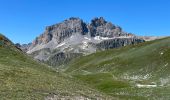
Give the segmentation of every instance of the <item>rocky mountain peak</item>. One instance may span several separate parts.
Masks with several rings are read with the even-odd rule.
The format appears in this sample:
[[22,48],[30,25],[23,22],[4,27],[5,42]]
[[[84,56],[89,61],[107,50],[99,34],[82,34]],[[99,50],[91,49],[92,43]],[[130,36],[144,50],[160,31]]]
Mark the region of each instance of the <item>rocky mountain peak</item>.
[[111,22],[107,21],[102,17],[92,19],[90,23],[85,23],[82,19],[75,17],[71,17],[59,23],[49,26],[47,26],[44,32],[38,37],[34,40],[32,44],[28,45],[22,46],[24,50],[27,49],[27,53],[30,54],[36,59],[47,62],[50,65],[64,64],[69,61],[73,58],[75,58],[79,56],[87,55],[95,52],[99,50],[103,50],[120,47],[132,44],[136,44],[138,43],[145,42],[141,39],[139,39],[135,37],[135,35],[128,33],[124,32],[121,27],[118,26],[111,23]]
[[132,44],[136,43],[143,42],[143,40],[134,39],[135,35],[127,33],[122,30],[122,28],[107,21],[102,17],[100,17],[92,19],[90,23],[86,23],[81,19],[76,17],[72,17],[67,19],[60,23],[55,24],[50,26],[47,26],[43,34],[42,34],[34,40],[32,44],[28,46],[23,46],[24,50],[28,48],[27,53],[32,54],[34,54],[35,59],[39,59],[48,60],[50,56],[51,58],[51,53],[55,52],[56,53],[64,52],[69,54],[66,56],[70,56],[70,53],[73,54],[77,53],[81,55],[88,54],[96,52],[96,50],[103,50],[111,48],[120,47],[128,44]]
[[78,20],[82,20],[78,17],[69,17],[71,18],[64,20],[67,21],[72,20],[73,21]]
[[111,37],[109,38],[123,36],[129,34],[124,32],[123,32],[121,27],[115,25],[110,22],[108,22],[102,17],[98,17],[100,18],[95,18],[91,20],[91,22],[88,26],[89,32],[92,37],[98,36],[107,37]]
[[105,25],[107,22],[103,17],[98,17],[100,18],[97,17],[91,20],[91,24],[89,25],[96,27]]
[[42,44],[46,44],[52,41],[58,44],[65,40],[73,35],[77,34],[84,35],[89,35],[91,37],[99,36],[103,37],[107,37],[111,38],[120,36],[128,34],[124,32],[123,32],[121,28],[118,26],[116,26],[110,22],[108,22],[102,17],[92,19],[90,24],[85,23],[82,19],[76,17],[72,17],[68,19],[67,19],[60,23],[49,26],[47,26],[45,32],[38,37],[34,40],[31,47]]
[[77,34],[81,34],[84,35],[88,33],[88,29],[86,23],[82,22],[84,21],[79,18],[73,17],[72,17],[68,19],[63,21],[63,22],[49,26],[47,26],[45,32],[42,34],[37,38],[33,41],[33,47],[38,44],[46,44],[53,40],[58,43],[62,43],[60,42],[64,41],[64,39],[69,38],[71,35],[79,33]]
[[111,38],[122,36],[126,36],[128,33],[123,32],[121,28],[121,27],[115,25],[110,22],[106,21],[103,17],[97,17],[91,20],[91,22],[89,24],[84,22],[82,19],[76,17],[73,17],[69,18],[60,23],[59,23],[49,26],[46,27],[45,32],[35,39],[32,44],[29,48],[29,50],[37,46],[38,45],[44,45],[49,44],[48,47],[54,46],[54,44],[56,45],[61,43],[65,40],[71,37],[71,36],[78,35],[87,35],[91,38],[93,38],[97,36]]

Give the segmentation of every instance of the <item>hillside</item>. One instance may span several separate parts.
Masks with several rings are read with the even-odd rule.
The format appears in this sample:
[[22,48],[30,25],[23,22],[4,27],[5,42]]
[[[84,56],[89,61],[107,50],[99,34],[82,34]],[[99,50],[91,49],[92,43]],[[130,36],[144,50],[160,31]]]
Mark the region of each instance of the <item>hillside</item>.
[[29,57],[19,49],[15,47],[11,41],[2,35],[0,33],[0,87],[0,99],[3,100],[41,100],[45,99],[46,100],[50,100],[67,99],[76,100],[83,99],[81,100],[92,99],[104,99],[109,98],[107,99],[112,99],[112,98],[97,91],[88,87],[79,81],[77,81],[73,78],[69,77],[66,75],[62,73],[58,72],[47,66],[39,63],[40,62],[35,61],[30,57]]
[[71,62],[63,69],[67,73],[71,75],[88,84],[91,84],[91,86],[101,91],[110,95],[118,97],[124,99],[154,99],[158,100],[162,99],[164,100],[170,98],[170,62],[170,37],[166,38],[165,38],[148,42],[142,43],[132,46],[128,46],[121,48],[114,49],[95,53],[88,56],[81,57]]

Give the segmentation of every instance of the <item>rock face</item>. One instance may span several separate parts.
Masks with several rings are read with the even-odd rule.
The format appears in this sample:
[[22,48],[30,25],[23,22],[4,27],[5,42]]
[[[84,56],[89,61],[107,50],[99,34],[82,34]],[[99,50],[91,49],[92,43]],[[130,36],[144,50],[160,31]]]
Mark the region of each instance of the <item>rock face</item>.
[[95,18],[92,20],[90,25],[88,25],[88,28],[91,36],[93,37],[97,36],[106,37],[111,37],[109,38],[114,37],[125,35],[125,33],[123,33],[121,28],[112,24],[113,23],[108,22],[103,19],[103,17],[99,17],[101,18]]
[[52,56],[48,59],[46,63],[52,66],[61,65],[66,64],[72,59],[83,55],[79,53],[68,53],[60,52]]
[[77,18],[73,18],[73,17],[69,19],[64,21],[64,22],[54,25],[46,27],[46,28],[45,32],[33,41],[32,47],[36,46],[38,44],[46,44],[52,40],[53,39],[55,39],[56,44],[57,43],[61,43],[65,39],[69,37],[74,34],[78,33],[83,35],[87,34],[88,31],[86,23],[84,23],[81,19]]
[[96,45],[98,48],[103,50],[112,48],[116,48],[128,45],[130,45],[133,44],[131,45],[137,44],[143,42],[144,42],[144,40],[133,38],[126,38],[122,39],[118,38],[116,39],[114,39],[103,41]]
[[110,22],[107,22],[103,17],[97,18],[92,19],[90,23],[86,23],[82,20],[79,18],[72,17],[60,23],[50,26],[46,27],[46,28],[45,32],[38,37],[29,45],[21,46],[23,49],[27,51],[27,53],[33,55],[34,57],[35,58],[45,62],[48,62],[49,65],[54,65],[52,66],[64,64],[72,59],[82,55],[85,55],[93,53],[97,51],[98,50],[102,50],[120,47],[132,44],[136,44],[139,43],[144,42],[144,40],[140,38],[139,38],[133,34],[129,33],[123,31],[121,27],[115,25]]

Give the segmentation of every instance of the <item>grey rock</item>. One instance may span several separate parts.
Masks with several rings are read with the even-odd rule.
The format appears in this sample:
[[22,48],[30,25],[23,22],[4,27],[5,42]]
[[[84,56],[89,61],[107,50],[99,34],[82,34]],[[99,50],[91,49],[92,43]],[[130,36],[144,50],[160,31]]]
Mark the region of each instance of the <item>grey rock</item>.
[[88,31],[87,26],[81,19],[72,17],[73,18],[69,18],[69,19],[64,21],[61,23],[50,26],[47,26],[45,32],[38,37],[33,41],[32,47],[33,47],[39,44],[46,44],[52,40],[53,39],[56,41],[54,42],[61,43],[63,40],[64,42],[64,39],[68,38],[73,34],[78,33],[83,35],[87,34]]
[[105,21],[103,17],[99,17],[101,18],[95,18],[91,21],[91,25],[90,23],[88,27],[90,35],[93,37],[97,36],[108,37],[115,37],[124,35],[128,35],[128,33],[123,32],[121,28],[122,27],[116,26],[114,25],[110,22]]
[[46,62],[48,65],[53,66],[58,66],[66,64],[73,59],[77,58],[78,57],[82,56],[82,54],[80,53],[67,53],[59,52],[59,53],[52,55]]
[[117,39],[106,40],[101,42],[97,44],[96,45],[98,49],[103,50],[115,48],[122,47],[128,45],[133,45],[144,42],[144,40],[136,38],[115,38]]

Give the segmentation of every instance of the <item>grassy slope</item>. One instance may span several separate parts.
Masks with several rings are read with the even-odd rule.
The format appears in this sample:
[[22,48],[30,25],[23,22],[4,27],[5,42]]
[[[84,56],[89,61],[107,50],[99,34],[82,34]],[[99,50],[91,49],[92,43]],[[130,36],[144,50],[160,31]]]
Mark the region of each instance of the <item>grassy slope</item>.
[[68,78],[68,76],[61,73],[58,73],[45,65],[43,65],[33,60],[29,57],[24,54],[13,46],[9,45],[5,47],[0,47],[0,99],[5,100],[39,100],[44,99],[44,97],[54,94],[58,95],[62,98],[61,96],[71,96],[68,98],[71,98],[77,96],[81,96],[90,98],[94,98],[94,99],[98,97],[101,98],[106,98],[109,96],[106,96],[92,89],[80,84],[77,83],[80,81],[77,81],[71,78]]
[[[128,99],[126,98],[135,99],[145,99],[149,98],[156,99],[161,98],[165,99],[170,98],[169,96],[170,88],[169,86],[170,82],[170,77],[169,79],[170,73],[170,38],[166,38],[162,39],[149,42],[143,43],[133,46],[129,46],[117,49],[110,50],[102,52],[98,52],[94,54],[88,56],[82,57],[73,61],[68,65],[68,69],[66,69],[66,73],[68,73],[89,84],[91,84],[96,88],[101,91],[120,98],[123,98]],[[137,84],[148,85],[157,85],[157,87],[153,88],[139,88],[138,89]]]

